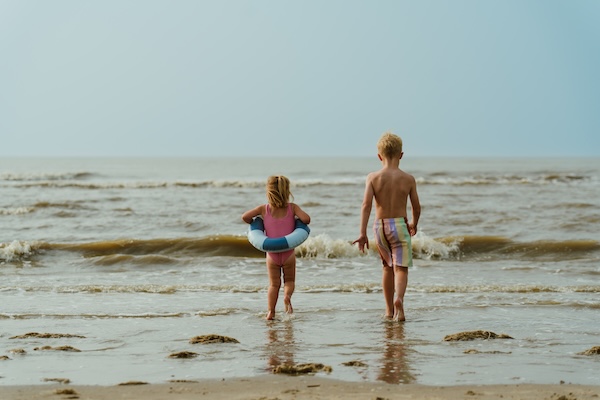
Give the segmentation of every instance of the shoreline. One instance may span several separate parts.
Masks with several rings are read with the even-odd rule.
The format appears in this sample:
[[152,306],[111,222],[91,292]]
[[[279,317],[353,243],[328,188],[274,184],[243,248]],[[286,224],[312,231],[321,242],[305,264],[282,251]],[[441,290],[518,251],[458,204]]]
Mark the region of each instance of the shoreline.
[[155,384],[142,384],[138,382],[110,386],[47,384],[15,386],[0,386],[0,398],[7,400],[67,399],[111,400],[116,398],[154,400],[166,399],[179,400],[192,400],[201,397],[213,399],[334,399],[444,399],[455,400],[467,398],[480,399],[505,399],[589,400],[600,398],[600,386],[572,384],[540,384],[431,386],[416,384],[404,384],[398,385],[370,382],[351,382],[314,376],[297,376],[267,375],[255,377],[174,382]]

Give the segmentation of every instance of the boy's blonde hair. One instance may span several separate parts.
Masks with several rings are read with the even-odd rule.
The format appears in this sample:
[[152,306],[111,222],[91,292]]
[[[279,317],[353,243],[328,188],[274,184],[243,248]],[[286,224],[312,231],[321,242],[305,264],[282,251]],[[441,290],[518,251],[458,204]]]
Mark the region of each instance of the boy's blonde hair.
[[271,207],[278,208],[284,208],[288,205],[290,197],[294,198],[290,190],[290,182],[288,178],[282,175],[276,176],[270,176],[267,181],[266,192],[268,202]]
[[385,158],[392,158],[397,156],[399,157],[402,153],[402,139],[398,136],[390,132],[385,132],[381,137],[377,144],[378,153]]

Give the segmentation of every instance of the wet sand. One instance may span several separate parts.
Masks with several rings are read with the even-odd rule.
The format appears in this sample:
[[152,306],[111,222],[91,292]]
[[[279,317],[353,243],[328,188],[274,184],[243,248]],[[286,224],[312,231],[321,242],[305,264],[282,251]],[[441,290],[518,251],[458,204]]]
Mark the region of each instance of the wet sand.
[[600,386],[573,385],[569,384],[551,385],[530,384],[506,385],[427,386],[414,384],[402,385],[393,385],[382,383],[347,382],[312,376],[295,377],[274,375],[256,377],[188,382],[174,382],[162,384],[144,384],[140,382],[111,386],[84,386],[51,384],[45,385],[17,386],[8,386],[0,387],[0,398],[8,400],[65,399],[111,400],[115,399],[174,400],[189,400],[201,398],[220,399],[376,399],[502,399],[591,400],[600,399]]

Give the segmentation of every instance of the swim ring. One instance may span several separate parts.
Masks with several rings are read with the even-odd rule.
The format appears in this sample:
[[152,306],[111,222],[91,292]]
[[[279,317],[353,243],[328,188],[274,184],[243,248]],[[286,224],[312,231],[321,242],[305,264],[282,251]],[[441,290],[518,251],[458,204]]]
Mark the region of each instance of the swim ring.
[[310,231],[309,227],[304,223],[298,219],[295,220],[295,230],[291,233],[282,237],[271,238],[265,235],[264,228],[264,223],[262,217],[255,217],[250,224],[248,232],[248,241],[256,248],[264,252],[281,252],[293,249],[303,243],[308,238]]

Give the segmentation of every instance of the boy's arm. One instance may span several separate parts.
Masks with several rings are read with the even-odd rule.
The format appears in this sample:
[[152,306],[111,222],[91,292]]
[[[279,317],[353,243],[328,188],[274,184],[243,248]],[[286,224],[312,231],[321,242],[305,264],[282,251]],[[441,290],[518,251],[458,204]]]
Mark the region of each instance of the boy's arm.
[[366,246],[367,250],[369,247],[367,232],[367,227],[369,218],[371,213],[373,197],[374,195],[370,174],[367,178],[364,195],[361,211],[360,234],[359,238],[351,243],[353,244],[358,243],[359,249],[363,253]]
[[242,220],[247,223],[251,223],[254,217],[258,216],[263,214],[264,205],[260,205],[258,206],[245,212],[242,216]]
[[410,203],[411,201],[412,215],[412,220],[409,226],[409,232],[411,236],[416,235],[417,231],[417,227],[421,212],[421,208],[417,191],[416,184],[413,177],[413,184],[411,189],[409,193]]

